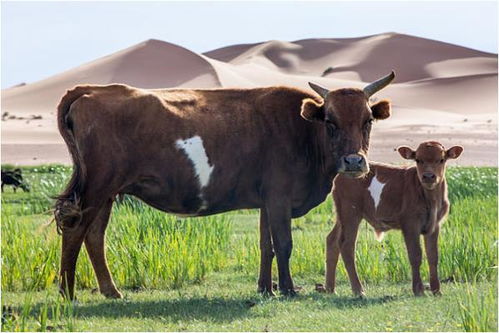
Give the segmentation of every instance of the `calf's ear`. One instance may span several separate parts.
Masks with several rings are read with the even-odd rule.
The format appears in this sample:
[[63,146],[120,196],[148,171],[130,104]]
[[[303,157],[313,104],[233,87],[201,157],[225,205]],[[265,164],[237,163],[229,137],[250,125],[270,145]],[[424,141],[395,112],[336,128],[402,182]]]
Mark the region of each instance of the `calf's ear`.
[[391,113],[391,108],[390,101],[388,100],[382,100],[370,106],[372,113],[373,117],[378,120],[382,120],[387,118],[390,117]]
[[405,146],[401,146],[397,148],[397,149],[402,158],[410,160],[414,160],[415,158],[415,151],[410,148],[410,147]]
[[455,159],[459,157],[463,151],[463,147],[459,146],[453,146],[446,151],[446,158],[451,159]]
[[325,117],[323,102],[322,104],[318,104],[317,102],[312,99],[307,98],[303,100],[300,113],[303,118],[309,121],[324,121]]

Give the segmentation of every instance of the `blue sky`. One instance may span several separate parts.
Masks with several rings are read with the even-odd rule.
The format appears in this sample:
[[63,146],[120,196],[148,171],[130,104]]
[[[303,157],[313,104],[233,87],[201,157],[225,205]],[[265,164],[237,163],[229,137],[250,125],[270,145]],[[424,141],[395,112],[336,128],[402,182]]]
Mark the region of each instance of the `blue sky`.
[[58,73],[150,38],[160,39],[177,44],[197,52],[202,52],[231,44],[248,43],[276,39],[289,41],[307,38],[334,38],[362,36],[385,32],[399,32],[443,41],[497,54],[497,2],[453,2],[449,1],[401,2],[357,1],[323,2],[7,2],[1,1],[1,83],[3,88],[22,82],[33,82]]

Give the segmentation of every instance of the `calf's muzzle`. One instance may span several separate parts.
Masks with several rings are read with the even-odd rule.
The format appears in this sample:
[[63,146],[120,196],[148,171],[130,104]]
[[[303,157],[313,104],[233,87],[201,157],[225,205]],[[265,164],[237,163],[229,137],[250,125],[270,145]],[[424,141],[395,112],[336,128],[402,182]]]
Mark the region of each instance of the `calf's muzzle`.
[[430,172],[424,172],[422,175],[422,181],[426,183],[434,183],[436,180],[436,175],[434,173]]

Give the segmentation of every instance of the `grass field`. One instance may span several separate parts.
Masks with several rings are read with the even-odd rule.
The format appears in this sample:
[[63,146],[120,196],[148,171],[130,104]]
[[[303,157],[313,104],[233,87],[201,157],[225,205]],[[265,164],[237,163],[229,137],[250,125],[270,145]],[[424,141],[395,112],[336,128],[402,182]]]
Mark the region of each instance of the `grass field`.
[[[255,293],[259,261],[257,211],[237,211],[210,217],[181,219],[152,209],[131,198],[115,205],[107,237],[109,265],[117,285],[125,295],[125,300],[107,300],[93,290],[96,284],[91,265],[84,250],[80,254],[77,271],[77,304],[65,301],[59,297],[56,286],[60,246],[60,239],[51,220],[51,196],[57,194],[69,177],[70,169],[59,166],[43,166],[22,169],[32,191],[13,193],[9,187],[2,197],[2,330],[142,331],[146,330],[201,331],[277,331],[497,331],[497,168],[450,168],[448,172],[451,212],[442,230],[440,242],[440,273],[443,297],[412,297],[409,267],[405,247],[399,232],[389,232],[382,243],[376,242],[371,229],[364,223],[361,229],[357,249],[357,263],[360,277],[366,286],[367,299],[352,298],[343,264],[339,265],[338,295],[317,294],[313,284],[323,282],[325,237],[330,229],[334,215],[330,199],[304,217],[293,221],[294,250],[290,264],[295,283],[303,288],[297,297],[264,298]],[[422,270],[424,279],[429,278],[425,261]]]

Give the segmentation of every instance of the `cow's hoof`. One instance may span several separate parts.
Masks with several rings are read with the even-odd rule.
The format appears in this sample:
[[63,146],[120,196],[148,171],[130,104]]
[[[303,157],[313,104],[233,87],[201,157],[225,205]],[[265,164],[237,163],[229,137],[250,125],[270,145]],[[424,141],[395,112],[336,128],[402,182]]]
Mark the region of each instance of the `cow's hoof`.
[[297,290],[293,289],[281,289],[280,291],[283,296],[292,297],[298,296],[297,295]]
[[118,290],[114,289],[115,290],[111,290],[101,291],[102,295],[109,299],[122,299],[123,297],[123,296]]
[[270,290],[258,290],[258,291],[262,296],[267,297],[272,297],[276,296],[274,292],[272,290],[268,291]]
[[272,297],[276,296],[273,290],[268,290],[268,288],[263,287],[259,287],[257,291],[263,296],[268,297]]
[[432,291],[433,295],[436,296],[442,296],[442,292],[439,290],[434,290],[436,291]]

